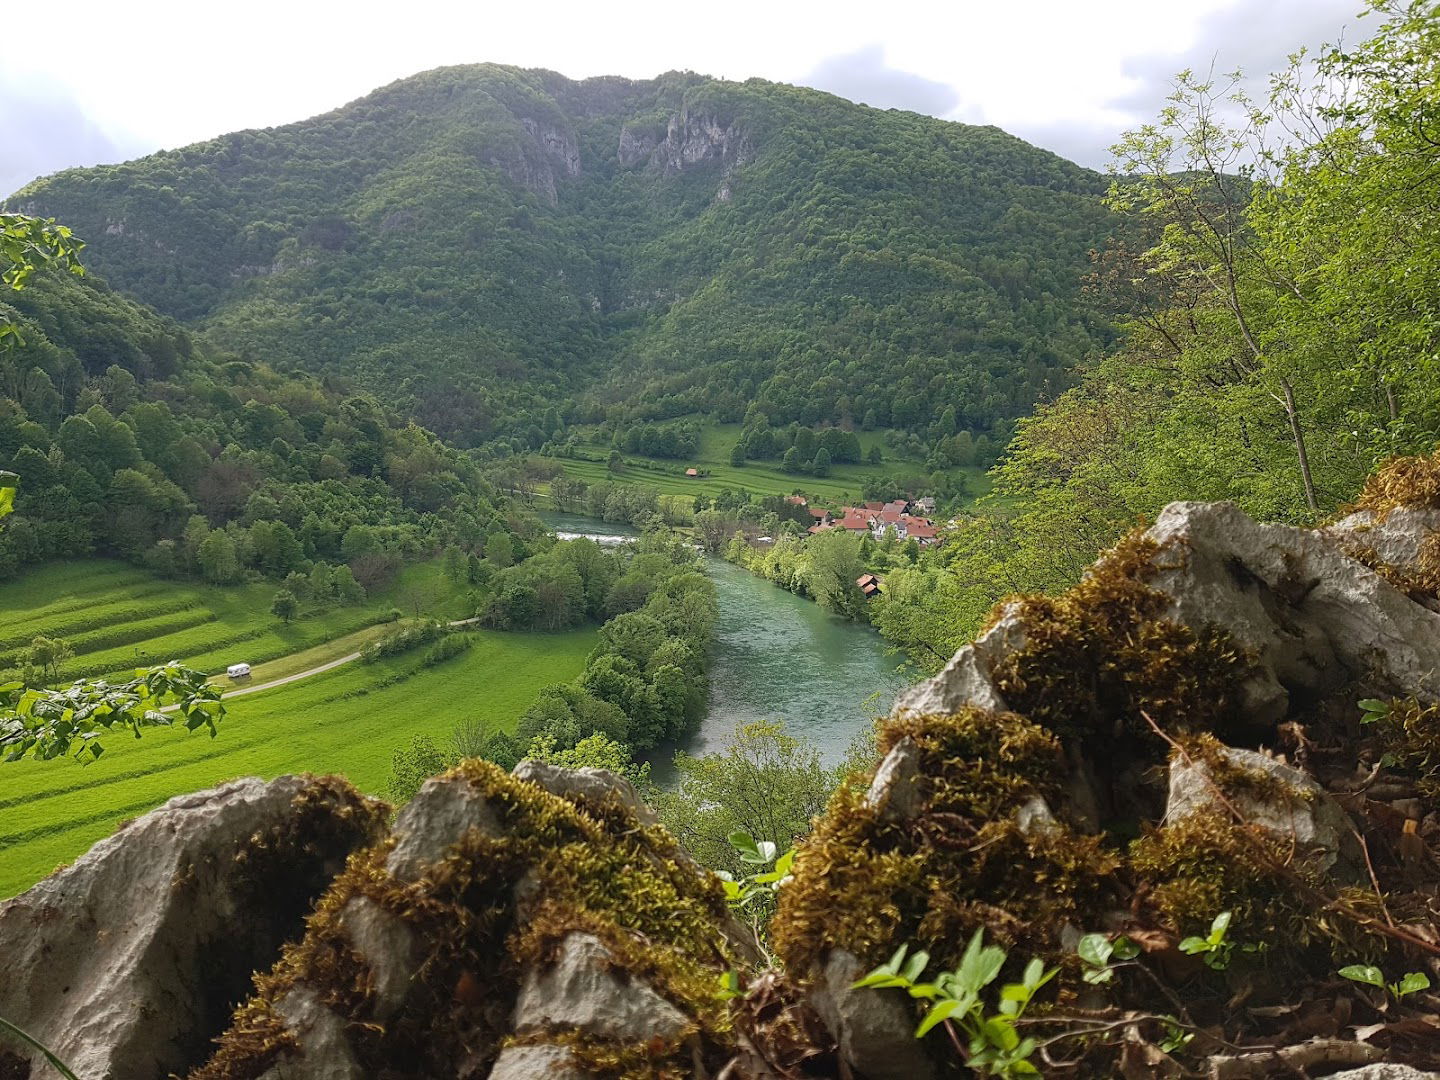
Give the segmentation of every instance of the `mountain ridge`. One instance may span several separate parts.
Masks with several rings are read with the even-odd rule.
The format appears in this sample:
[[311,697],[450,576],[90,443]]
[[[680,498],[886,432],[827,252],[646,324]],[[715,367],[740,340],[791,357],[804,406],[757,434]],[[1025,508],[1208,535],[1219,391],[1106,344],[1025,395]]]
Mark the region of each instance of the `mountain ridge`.
[[398,80],[334,111],[282,127],[239,132],[117,166],[67,171],[29,185],[9,201],[22,210],[66,219],[88,240],[91,265],[117,287],[210,334],[221,346],[289,368],[345,374],[413,410],[418,419],[464,445],[506,436],[534,449],[554,433],[539,417],[562,400],[565,420],[662,417],[705,411],[737,420],[752,401],[776,421],[859,423],[873,400],[876,424],[912,429],[935,422],[946,398],[959,406],[961,427],[992,431],[1069,384],[1067,372],[1111,335],[1080,301],[1080,281],[1110,226],[1099,176],[1000,131],[852,103],[819,91],[756,80],[736,84],[680,71],[641,81],[606,75],[578,81],[540,69],[465,64]]

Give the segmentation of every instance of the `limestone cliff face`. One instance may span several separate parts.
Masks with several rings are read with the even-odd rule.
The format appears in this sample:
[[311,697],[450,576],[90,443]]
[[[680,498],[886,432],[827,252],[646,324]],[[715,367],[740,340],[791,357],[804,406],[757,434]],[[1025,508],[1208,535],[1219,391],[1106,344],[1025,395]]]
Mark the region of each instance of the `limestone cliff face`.
[[509,177],[551,205],[556,205],[558,198],[558,185],[565,180],[579,177],[581,173],[581,155],[575,133],[553,122],[521,117],[520,124],[525,136],[520,141],[517,153],[492,156],[490,163],[504,170]]
[[629,167],[646,164],[669,174],[678,174],[697,167],[718,164],[725,175],[747,162],[753,156],[753,146],[744,126],[738,121],[725,121],[713,113],[682,108],[671,117],[662,136],[652,129],[627,126],[621,133],[617,155],[621,164]]

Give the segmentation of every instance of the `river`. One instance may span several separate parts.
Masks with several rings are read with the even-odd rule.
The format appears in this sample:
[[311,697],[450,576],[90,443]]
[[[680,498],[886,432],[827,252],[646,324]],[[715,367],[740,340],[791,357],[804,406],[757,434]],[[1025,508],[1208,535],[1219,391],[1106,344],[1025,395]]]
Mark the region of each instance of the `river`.
[[[652,757],[655,780],[663,784],[669,777],[671,755],[678,748],[694,755],[723,749],[737,724],[764,719],[783,719],[787,732],[815,743],[826,763],[838,763],[856,734],[878,713],[886,712],[905,683],[883,640],[872,629],[831,616],[813,603],[719,558],[706,557],[706,570],[716,584],[719,612],[711,672],[709,709],[698,730],[677,747],[660,748]],[[587,535],[601,542],[614,543],[636,534],[631,528],[582,516],[545,512],[540,517],[563,537]]]

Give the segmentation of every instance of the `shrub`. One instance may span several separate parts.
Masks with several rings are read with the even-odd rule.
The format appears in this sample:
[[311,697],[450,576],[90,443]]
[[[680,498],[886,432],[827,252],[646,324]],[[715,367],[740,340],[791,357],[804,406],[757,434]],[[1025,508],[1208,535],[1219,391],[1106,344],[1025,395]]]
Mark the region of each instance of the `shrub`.
[[366,644],[361,651],[361,659],[368,663],[384,658],[401,654],[415,648],[435,641],[442,636],[445,630],[437,620],[425,620],[397,626],[379,638]]
[[440,638],[425,654],[421,666],[426,667],[432,666],[453,658],[470,648],[473,643],[473,636],[464,634],[451,634]]

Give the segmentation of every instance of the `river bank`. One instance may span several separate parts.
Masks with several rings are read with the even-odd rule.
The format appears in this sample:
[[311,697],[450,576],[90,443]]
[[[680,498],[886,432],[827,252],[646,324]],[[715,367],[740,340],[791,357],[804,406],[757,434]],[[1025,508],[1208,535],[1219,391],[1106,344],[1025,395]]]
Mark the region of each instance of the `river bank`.
[[[658,747],[649,755],[655,780],[663,785],[669,779],[674,751],[701,754],[722,750],[736,725],[759,720],[781,719],[790,733],[815,743],[827,765],[840,762],[852,741],[876,715],[887,711],[906,681],[884,641],[873,629],[832,616],[816,605],[718,557],[706,557],[706,570],[716,585],[719,608],[716,641],[711,657],[709,702],[706,715],[695,732],[680,743]],[[544,512],[541,519],[564,536],[586,535],[605,543],[618,543],[635,536],[635,529],[578,515]]]

